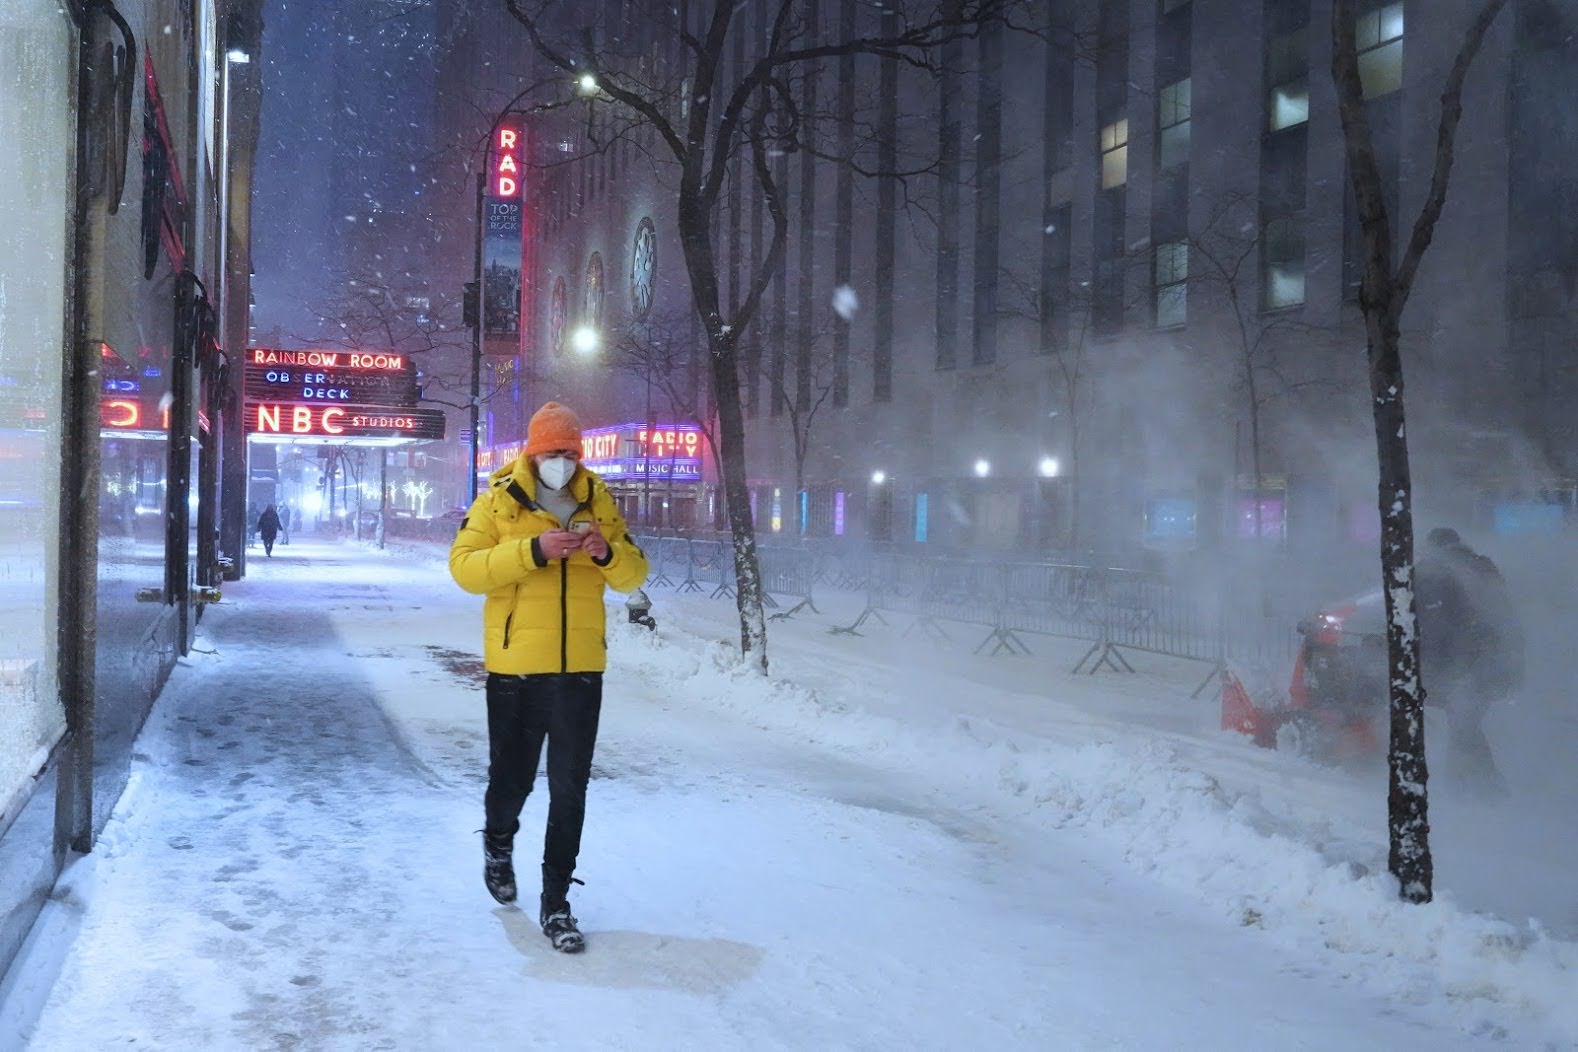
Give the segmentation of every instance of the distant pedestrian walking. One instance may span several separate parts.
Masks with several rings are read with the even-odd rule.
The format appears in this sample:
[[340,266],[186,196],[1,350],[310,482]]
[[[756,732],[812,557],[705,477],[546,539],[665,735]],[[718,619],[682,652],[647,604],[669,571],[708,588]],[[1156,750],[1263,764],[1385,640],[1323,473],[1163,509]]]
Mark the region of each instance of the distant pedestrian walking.
[[287,503],[280,507],[279,512],[279,516],[281,532],[281,543],[288,546],[290,542],[290,531],[293,519],[291,508]]
[[262,538],[266,555],[271,557],[273,544],[281,528],[281,520],[274,504],[269,504],[258,519],[257,528]]

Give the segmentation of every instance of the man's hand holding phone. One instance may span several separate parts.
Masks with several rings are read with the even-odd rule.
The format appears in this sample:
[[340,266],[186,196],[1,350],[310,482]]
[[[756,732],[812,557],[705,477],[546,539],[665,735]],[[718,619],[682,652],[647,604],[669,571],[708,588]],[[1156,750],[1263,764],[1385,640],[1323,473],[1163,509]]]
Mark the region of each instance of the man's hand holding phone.
[[544,558],[551,560],[563,559],[582,547],[583,535],[572,530],[556,529],[545,531],[538,536],[538,544]]
[[588,522],[575,525],[587,527],[581,538],[581,548],[589,554],[594,560],[601,561],[607,559],[610,549],[607,541],[596,524]]

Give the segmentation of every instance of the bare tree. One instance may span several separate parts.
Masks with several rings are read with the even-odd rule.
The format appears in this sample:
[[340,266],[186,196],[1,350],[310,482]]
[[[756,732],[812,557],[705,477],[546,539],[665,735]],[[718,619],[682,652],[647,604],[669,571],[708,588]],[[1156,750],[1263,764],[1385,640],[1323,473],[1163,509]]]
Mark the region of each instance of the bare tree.
[[824,409],[830,402],[837,387],[840,367],[848,369],[851,364],[836,353],[830,338],[833,330],[829,324],[808,334],[808,339],[800,354],[802,371],[791,383],[783,376],[772,377],[771,394],[790,430],[794,460],[795,494],[801,494],[806,488],[807,465],[813,449],[815,429]]
[[1484,0],[1478,5],[1443,87],[1435,155],[1429,189],[1400,261],[1395,264],[1394,220],[1389,212],[1368,115],[1357,53],[1356,0],[1335,0],[1332,13],[1333,69],[1350,176],[1363,234],[1364,272],[1358,300],[1364,318],[1379,472],[1378,499],[1382,525],[1380,558],[1387,616],[1390,729],[1388,814],[1389,824],[1389,871],[1399,880],[1401,898],[1418,904],[1432,900],[1433,865],[1429,844],[1427,779],[1423,719],[1425,691],[1422,681],[1415,605],[1412,489],[1405,422],[1403,365],[1400,350],[1400,321],[1424,254],[1429,247],[1446,202],[1467,73],[1507,0]]
[[1003,315],[1035,324],[1041,354],[1052,360],[1059,388],[1059,403],[1055,413],[1062,418],[1066,444],[1060,451],[1067,461],[1059,465],[1059,475],[1066,479],[1069,499],[1065,547],[1078,550],[1082,541],[1081,498],[1083,486],[1082,444],[1090,400],[1087,350],[1093,327],[1093,289],[1088,280],[1071,289],[1066,281],[1051,283],[1034,281],[1005,267],[1000,275],[1010,294],[1000,302]]
[[1254,536],[1263,537],[1263,510],[1261,496],[1265,487],[1265,426],[1267,409],[1274,403],[1307,388],[1330,385],[1330,381],[1317,378],[1290,379],[1278,354],[1291,339],[1315,337],[1316,331],[1297,312],[1268,311],[1258,269],[1268,249],[1266,229],[1257,219],[1255,203],[1242,195],[1223,196],[1206,224],[1183,240],[1189,253],[1188,284],[1219,296],[1227,308],[1228,329],[1234,355],[1234,393],[1249,421],[1250,457],[1254,496]]
[[[649,10],[642,15],[647,33],[658,39],[656,49],[627,46],[606,29],[603,4],[568,5],[549,0],[503,0],[540,57],[564,74],[562,93],[587,97],[589,127],[599,106],[614,112],[622,122],[650,130],[665,161],[675,167],[676,222],[694,304],[705,334],[717,414],[717,451],[733,543],[742,649],[766,673],[766,625],[744,455],[744,421],[738,374],[740,347],[783,260],[790,217],[775,158],[804,148],[811,134],[796,86],[822,63],[848,56],[872,55],[930,70],[939,47],[977,37],[983,26],[1006,21],[1023,0],[893,0],[873,15],[876,31],[852,34],[817,17],[817,5],[809,0],[763,0],[759,6],[728,0],[702,0]],[[744,297],[720,295],[719,216],[728,185],[743,163],[767,209],[772,231],[767,253],[745,283]],[[757,26],[747,26],[753,9],[761,16]],[[654,51],[668,61],[649,62]]]
[[[298,341],[342,347],[351,350],[379,350],[400,353],[416,362],[420,371],[419,401],[454,408],[467,408],[470,404],[469,337],[460,320],[460,304],[452,297],[435,298],[394,287],[378,275],[363,274],[352,277],[340,293],[314,306],[311,311],[320,321],[320,332],[297,335]],[[489,386],[479,399],[484,405],[513,385],[509,370],[494,370]]]
[[649,424],[653,409],[663,408],[675,422],[694,425],[700,430],[713,454],[715,468],[721,469],[716,440],[716,419],[707,409],[711,401],[709,376],[698,376],[697,350],[691,335],[692,325],[687,315],[666,312],[654,314],[629,326],[615,343],[613,361],[615,368],[632,376],[647,386]]

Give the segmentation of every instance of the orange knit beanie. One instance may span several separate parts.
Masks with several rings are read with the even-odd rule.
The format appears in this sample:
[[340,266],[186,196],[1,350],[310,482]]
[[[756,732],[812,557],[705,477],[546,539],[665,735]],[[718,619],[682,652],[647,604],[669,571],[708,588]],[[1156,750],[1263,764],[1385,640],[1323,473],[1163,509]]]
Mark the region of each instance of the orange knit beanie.
[[555,402],[547,402],[533,415],[529,423],[525,456],[563,449],[572,449],[579,452],[581,447],[581,425],[575,413],[567,407]]

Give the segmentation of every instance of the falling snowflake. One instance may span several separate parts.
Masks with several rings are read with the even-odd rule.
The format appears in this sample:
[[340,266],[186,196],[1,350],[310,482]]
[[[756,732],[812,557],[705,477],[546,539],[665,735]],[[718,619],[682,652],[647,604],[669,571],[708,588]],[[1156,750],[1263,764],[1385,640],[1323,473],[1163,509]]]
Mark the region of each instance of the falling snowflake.
[[858,296],[853,288],[847,285],[841,285],[833,292],[832,305],[835,312],[845,322],[852,321],[859,308]]

